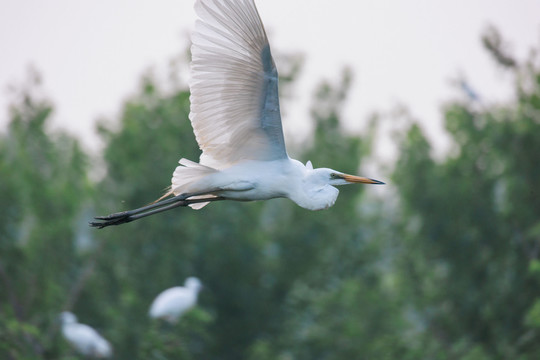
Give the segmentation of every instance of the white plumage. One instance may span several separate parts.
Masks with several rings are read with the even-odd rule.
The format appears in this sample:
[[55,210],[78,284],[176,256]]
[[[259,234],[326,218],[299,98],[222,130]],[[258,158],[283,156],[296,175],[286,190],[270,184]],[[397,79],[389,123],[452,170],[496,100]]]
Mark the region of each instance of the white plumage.
[[[278,73],[271,55],[268,39],[253,0],[196,0],[195,10],[199,16],[192,38],[191,88],[191,107],[190,118],[198,144],[202,152],[199,164],[182,158],[172,177],[172,193],[176,195],[213,190],[210,195],[236,200],[263,200],[278,197],[288,197],[301,206],[313,210],[324,209],[334,204],[338,193],[335,188],[324,188],[333,185],[341,185],[352,181],[332,181],[331,174],[340,174],[330,169],[323,171],[326,178],[322,177],[314,183],[309,181],[317,177],[312,174],[315,170],[289,158],[286,151],[281,122],[278,93]],[[356,178],[356,182],[379,183],[370,179]],[[197,203],[189,206],[198,209],[209,203]]]
[[101,336],[98,332],[88,325],[78,323],[75,315],[70,312],[63,312],[60,316],[62,324],[62,333],[64,337],[73,347],[76,351],[85,356],[97,358],[108,358],[112,356],[112,348],[109,342]]
[[195,9],[200,18],[196,23],[195,31],[192,36],[192,46],[191,79],[189,84],[191,92],[191,109],[190,118],[197,141],[202,151],[200,163],[218,169],[223,169],[246,159],[257,160],[271,160],[287,158],[284,142],[279,108],[277,71],[272,58],[267,37],[253,0],[198,0],[195,5]]
[[[170,191],[151,206],[95,218],[104,222],[92,222],[91,226],[102,227],[121,224],[176,207],[188,205],[199,210],[212,201],[229,199],[241,201],[264,200],[285,196],[306,209],[315,210],[325,209],[334,204],[339,192],[334,186],[353,183],[384,184],[377,180],[345,174],[328,168],[314,169],[290,158],[286,150],[281,121],[278,93],[278,73],[272,57],[267,36],[253,0],[196,0],[195,9],[200,18],[197,22],[192,38],[192,54],[190,88],[191,111],[189,115],[196,139],[202,152],[198,163],[185,159],[181,159],[173,174]],[[173,199],[161,200],[174,195]]]
[[180,286],[167,289],[158,295],[153,302],[149,311],[149,316],[153,318],[157,318],[165,320],[173,324],[177,322],[180,316],[196,305],[198,294],[202,287],[200,280],[194,277],[188,277],[185,282],[184,287],[180,287]]

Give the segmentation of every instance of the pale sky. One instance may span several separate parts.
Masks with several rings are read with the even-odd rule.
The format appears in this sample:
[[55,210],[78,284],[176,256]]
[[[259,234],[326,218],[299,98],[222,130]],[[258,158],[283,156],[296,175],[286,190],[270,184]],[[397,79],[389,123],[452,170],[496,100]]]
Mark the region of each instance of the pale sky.
[[[257,0],[257,4],[275,53],[299,52],[305,55],[305,67],[296,86],[294,105],[290,104],[284,122],[286,137],[293,138],[298,130],[305,134],[310,101],[316,84],[323,79],[336,79],[344,65],[350,66],[355,74],[354,84],[344,116],[351,129],[361,129],[370,114],[375,111],[388,112],[398,104],[405,104],[422,123],[428,133],[436,138],[441,132],[440,107],[443,101],[460,95],[449,81],[462,73],[485,101],[499,101],[509,97],[511,80],[497,69],[481,46],[480,35],[487,24],[494,24],[512,45],[512,50],[521,58],[525,57],[530,46],[540,44],[540,1],[536,0],[377,0]],[[46,93],[55,104],[54,125],[79,135],[87,148],[95,149],[99,147],[94,130],[94,122],[99,117],[116,118],[124,99],[135,93],[142,74],[152,67],[159,74],[165,74],[170,59],[182,53],[188,44],[187,36],[194,23],[193,0],[102,0],[84,1],[62,0],[0,0],[0,131],[4,131],[7,120],[8,85],[24,83],[29,65],[41,71]]]

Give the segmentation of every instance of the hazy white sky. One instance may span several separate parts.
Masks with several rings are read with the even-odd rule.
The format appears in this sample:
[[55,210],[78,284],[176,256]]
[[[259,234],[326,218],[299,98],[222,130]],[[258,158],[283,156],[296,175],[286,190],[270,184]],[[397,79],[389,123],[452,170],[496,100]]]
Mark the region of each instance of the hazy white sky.
[[[514,52],[523,58],[531,46],[540,43],[540,0],[388,0],[257,0],[257,4],[275,53],[300,52],[305,54],[305,67],[296,89],[295,105],[289,108],[284,123],[287,136],[294,136],[295,129],[305,129],[309,103],[316,84],[323,79],[336,79],[344,65],[351,66],[355,74],[354,86],[345,113],[347,123],[354,129],[359,129],[372,111],[388,111],[398,103],[406,104],[414,115],[422,120],[428,132],[435,135],[440,131],[440,103],[457,93],[449,84],[449,80],[462,73],[479,94],[488,101],[508,97],[510,80],[497,71],[481,45],[480,34],[487,24],[494,24],[513,45]],[[194,22],[193,0],[102,0],[84,1],[62,0],[0,0],[0,130],[4,129],[7,122],[8,85],[22,83],[31,64],[43,74],[45,90],[55,104],[54,124],[80,136],[87,147],[97,148],[93,123],[99,116],[114,118],[120,109],[122,100],[135,92],[142,73],[152,67],[163,74],[170,59],[185,50],[189,32]]]

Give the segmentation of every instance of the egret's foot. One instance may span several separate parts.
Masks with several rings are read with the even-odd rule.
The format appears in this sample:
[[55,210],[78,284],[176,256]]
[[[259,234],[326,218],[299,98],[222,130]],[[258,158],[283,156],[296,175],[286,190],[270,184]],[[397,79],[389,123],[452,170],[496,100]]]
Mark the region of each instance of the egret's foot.
[[121,211],[123,212],[119,212],[111,214],[104,216],[98,216],[94,217],[94,219],[99,220],[103,220],[108,221],[106,220],[111,220],[128,217],[130,212],[128,211]]
[[129,215],[125,214],[122,217],[121,213],[117,213],[106,216],[102,216],[96,217],[93,219],[99,220],[103,220],[101,221],[97,221],[89,222],[90,227],[95,227],[101,229],[108,226],[115,225],[119,225],[130,222],[133,220]]
[[104,216],[97,216],[93,218],[96,220],[101,220],[100,222],[96,221],[88,223],[92,227],[103,228],[107,226],[124,224],[133,220],[131,217],[134,212],[133,210],[129,211],[124,211],[111,214]]

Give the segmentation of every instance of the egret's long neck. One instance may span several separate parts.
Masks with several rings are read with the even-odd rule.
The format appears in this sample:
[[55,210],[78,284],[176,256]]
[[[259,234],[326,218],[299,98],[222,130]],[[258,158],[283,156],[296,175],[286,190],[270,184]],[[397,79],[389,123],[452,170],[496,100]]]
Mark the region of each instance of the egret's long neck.
[[318,178],[317,170],[304,169],[302,178],[298,182],[297,189],[289,194],[289,198],[300,206],[310,210],[320,210],[325,209],[333,205],[338,197],[339,190]]

